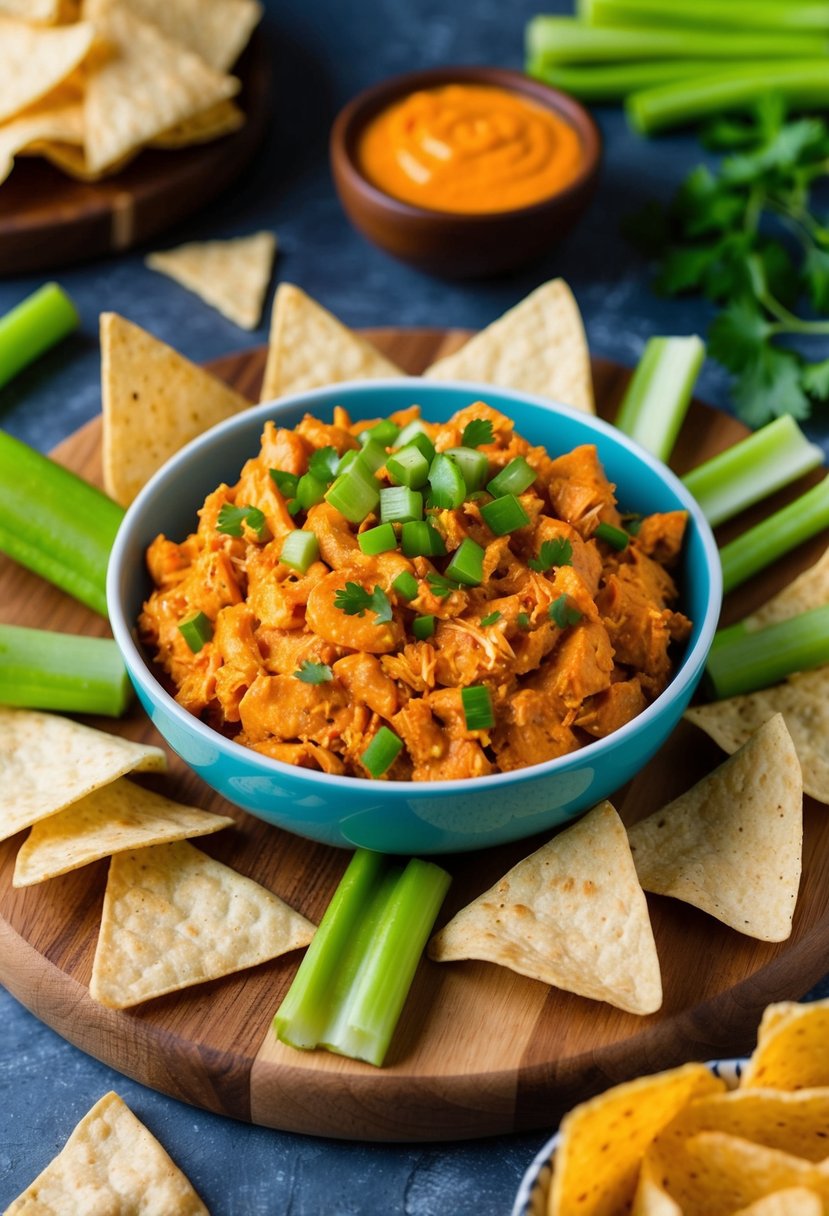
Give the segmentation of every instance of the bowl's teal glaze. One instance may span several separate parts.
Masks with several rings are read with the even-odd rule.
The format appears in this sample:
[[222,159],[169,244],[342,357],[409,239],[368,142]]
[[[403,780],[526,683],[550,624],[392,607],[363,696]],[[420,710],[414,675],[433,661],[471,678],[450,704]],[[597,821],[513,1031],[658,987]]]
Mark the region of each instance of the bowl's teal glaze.
[[[702,674],[719,615],[721,588],[719,557],[712,534],[696,503],[671,472],[606,423],[538,398],[492,387],[400,379],[339,385],[252,408],[209,431],[180,452],[157,473],[129,509],[112,549],[107,592],[112,628],[141,702],[163,738],[206,782],[232,802],[280,828],[339,847],[364,846],[385,852],[427,854],[487,847],[557,827],[618,789],[648,761],[676,726]],[[293,427],[307,411],[328,420],[336,403],[346,407],[354,419],[380,417],[417,401],[425,418],[440,421],[479,398],[514,418],[517,431],[555,456],[585,442],[594,442],[623,509],[645,513],[685,508],[691,515],[681,572],[682,606],[695,625],[678,671],[666,691],[638,717],[612,735],[567,756],[515,772],[469,780],[415,784],[340,777],[289,766],[235,744],[190,715],[165,692],[134,639],[134,624],[150,586],[144,560],[144,549],[159,531],[180,540],[195,528],[197,507],[221,482],[234,483],[245,460],[257,452],[263,423],[270,418]]]

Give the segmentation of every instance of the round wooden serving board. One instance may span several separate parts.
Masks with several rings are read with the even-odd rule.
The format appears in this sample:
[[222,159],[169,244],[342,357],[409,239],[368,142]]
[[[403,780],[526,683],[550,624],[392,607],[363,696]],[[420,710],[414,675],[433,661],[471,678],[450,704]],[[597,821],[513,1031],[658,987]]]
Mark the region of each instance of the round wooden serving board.
[[[829,955],[829,813],[806,800],[803,881],[790,940],[771,946],[742,936],[688,905],[648,896],[666,992],[662,1010],[645,1019],[557,990],[487,962],[422,963],[383,1069],[320,1052],[302,1053],[278,1044],[269,1025],[299,963],[297,954],[118,1013],[95,1004],[87,993],[107,872],[106,860],[27,890],[12,888],[12,871],[22,834],[0,845],[0,978],[20,1001],[67,1039],[133,1078],[196,1105],[254,1123],[305,1133],[365,1140],[449,1140],[552,1125],[572,1103],[622,1078],[692,1060],[743,1053],[752,1046],[761,1011],[769,1001],[800,997],[826,972]],[[318,921],[348,860],[345,853],[283,833],[227,806],[171,755],[169,774],[144,780],[175,798],[236,815],[238,827],[198,841],[199,847],[263,884],[310,918]],[[722,760],[722,754],[701,732],[684,723],[658,757],[615,801],[623,817],[631,823],[680,792]],[[0,559],[2,619],[79,633],[106,633],[106,623],[22,569]],[[542,842],[539,838],[443,861],[455,877],[441,916],[446,919]],[[464,333],[385,330],[368,335],[406,370],[416,372],[463,342]],[[744,430],[724,415],[695,404],[678,448],[680,470],[736,440]],[[730,615],[742,615],[819,554],[825,536],[744,589],[729,605]],[[57,448],[57,457],[93,481],[100,477],[100,423],[97,418]],[[219,360],[213,369],[255,401],[264,363],[261,349]],[[628,376],[623,368],[596,360],[595,383],[602,414],[612,417]],[[137,709],[124,722],[99,721],[100,728],[159,743],[149,721]]]
[[41,157],[19,157],[8,181],[0,187],[0,272],[2,276],[53,270],[61,266],[125,250],[145,241],[201,208],[232,183],[247,166],[261,142],[269,114],[269,71],[264,37],[257,31],[234,70],[243,84],[237,100],[247,119],[239,131],[204,144],[173,150],[146,149],[116,175],[89,184],[66,175]]

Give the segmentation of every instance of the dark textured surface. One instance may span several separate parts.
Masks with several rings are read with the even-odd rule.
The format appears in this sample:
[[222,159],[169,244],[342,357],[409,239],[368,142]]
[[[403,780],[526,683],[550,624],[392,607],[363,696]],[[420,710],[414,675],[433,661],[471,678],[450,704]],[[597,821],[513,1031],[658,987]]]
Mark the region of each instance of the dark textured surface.
[[[358,8],[332,0],[267,0],[266,28],[274,59],[273,130],[255,166],[231,192],[157,245],[273,228],[281,240],[276,278],[296,281],[350,324],[482,326],[552,274],[568,279],[581,303],[592,351],[633,365],[651,333],[704,331],[709,313],[703,304],[655,299],[644,266],[618,234],[619,219],[651,196],[665,198],[700,155],[689,136],[670,136],[648,143],[629,135],[618,112],[598,111],[607,146],[600,193],[584,221],[564,246],[521,275],[478,284],[446,284],[396,264],[352,233],[334,197],[327,168],[327,130],[335,110],[357,90],[393,72],[453,61],[520,67],[523,23],[538,7],[565,11],[566,0],[539,6],[531,0],[448,5],[432,0],[365,0]],[[215,1216],[449,1216],[506,1216],[521,1177],[544,1133],[447,1147],[368,1146],[310,1139],[242,1125],[194,1110],[123,1078],[71,1047],[0,990],[0,1209],[5,1208],[57,1152],[78,1120],[105,1091],[115,1087],[184,1168]],[[266,327],[248,335],[170,281],[146,269],[140,251],[62,272],[59,279],[80,305],[82,331],[0,392],[0,425],[42,448],[50,447],[99,410],[97,315],[103,308],[120,311],[198,361],[266,340]],[[727,408],[727,380],[709,363],[700,379],[699,395]],[[0,313],[5,312],[42,280],[0,280]],[[826,447],[827,427],[811,429]]]

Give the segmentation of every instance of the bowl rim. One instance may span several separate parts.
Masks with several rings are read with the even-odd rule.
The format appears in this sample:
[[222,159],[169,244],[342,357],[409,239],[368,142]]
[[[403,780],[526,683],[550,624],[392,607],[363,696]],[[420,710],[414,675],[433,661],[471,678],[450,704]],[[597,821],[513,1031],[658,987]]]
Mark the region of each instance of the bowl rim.
[[[449,65],[397,74],[367,87],[350,100],[338,113],[332,125],[329,146],[332,163],[350,176],[352,182],[374,205],[394,214],[399,220],[411,220],[461,223],[477,226],[498,221],[508,222],[541,214],[580,194],[596,176],[601,163],[603,143],[599,127],[589,110],[573,96],[517,70],[493,65]],[[456,82],[484,82],[529,97],[569,122],[581,138],[584,162],[575,178],[538,202],[513,208],[470,213],[424,207],[399,199],[383,190],[368,179],[358,163],[354,146],[358,134],[367,121],[400,97],[423,88]]]
[[696,641],[684,654],[679,668],[663,692],[637,716],[617,730],[570,753],[524,768],[477,777],[426,782],[382,781],[384,795],[394,800],[411,798],[413,789],[423,799],[479,790],[483,791],[571,771],[583,765],[585,756],[598,763],[605,752],[624,743],[632,735],[638,733],[663,711],[666,700],[680,698],[706,658],[717,627],[722,600],[722,579],[719,554],[712,531],[698,504],[671,470],[610,423],[551,399],[476,381],[427,381],[420,377],[403,376],[343,382],[257,404],[222,421],[184,446],[153,475],[126,511],[113,543],[107,572],[106,593],[111,630],[132,679],[180,725],[232,761],[246,759],[276,776],[322,783],[331,790],[368,791],[375,797],[380,783],[377,779],[333,774],[303,769],[247,749],[185,710],[164,688],[133,636],[134,622],[128,620],[119,594],[125,555],[138,521],[160,485],[176,480],[181,469],[198,460],[199,454],[244,423],[261,422],[299,407],[312,411],[316,402],[329,402],[333,391],[341,400],[364,393],[380,393],[418,382],[421,397],[448,389],[484,401],[494,393],[509,395],[518,403],[565,415],[615,442],[658,474],[688,511],[702,544],[710,586],[706,609]]

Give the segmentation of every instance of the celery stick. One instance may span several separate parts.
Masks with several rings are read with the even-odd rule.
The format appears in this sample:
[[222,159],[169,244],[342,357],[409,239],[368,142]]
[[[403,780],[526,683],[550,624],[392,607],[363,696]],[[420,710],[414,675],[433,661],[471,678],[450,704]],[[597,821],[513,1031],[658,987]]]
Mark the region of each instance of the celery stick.
[[689,405],[695,381],[705,356],[705,345],[697,335],[685,337],[656,337],[649,340],[628,387],[616,419],[616,426],[659,459],[667,463]]
[[52,460],[0,430],[0,550],[101,614],[106,615],[105,585],[107,564],[112,543],[124,514],[123,509],[101,492]]
[[585,101],[621,101],[631,92],[679,80],[703,75],[707,72],[722,73],[726,66],[722,60],[656,60],[639,62],[577,65],[571,66],[545,62],[544,56],[528,60],[526,68],[528,74]]
[[829,664],[829,604],[755,631],[738,631],[733,627],[722,632],[726,635],[711,649],[706,670],[706,678],[716,698],[720,699],[748,693],[777,683],[791,674]]
[[812,470],[820,466],[823,460],[822,448],[809,442],[792,415],[783,415],[721,453],[700,465],[683,477],[684,484],[698,502],[710,524],[716,526]]
[[100,714],[115,717],[122,716],[132,699],[132,688],[117,646],[113,639],[70,635],[0,623],[0,704],[73,713]]
[[785,507],[721,548],[720,553],[723,575],[723,590],[727,593],[789,551],[829,526],[829,476],[817,485]]
[[724,111],[748,108],[767,92],[778,92],[789,106],[826,108],[829,104],[829,72],[826,58],[799,59],[723,65],[722,74],[713,73],[633,92],[627,97],[626,108],[629,121],[636,130],[647,135],[669,127],[690,123]]
[[744,3],[732,0],[661,0],[581,0],[577,11],[590,25],[624,27],[637,26],[684,26],[712,30],[718,28],[759,31],[829,31],[829,5],[813,0],[748,0]]
[[79,316],[73,303],[56,283],[47,283],[0,319],[0,388],[23,368],[76,328],[79,323]]
[[572,18],[541,15],[529,21],[526,32],[527,55],[533,60],[541,59],[546,63],[584,63],[677,58],[735,60],[739,59],[816,58],[826,53],[828,40],[821,34],[745,33],[741,30],[714,30],[647,28],[623,29],[588,26]]
[[357,850],[339,885],[290,988],[274,1019],[274,1028],[280,1041],[306,1050],[318,1046],[381,1066],[424,947],[450,881],[449,875],[434,864],[414,859],[405,867],[382,855]]

